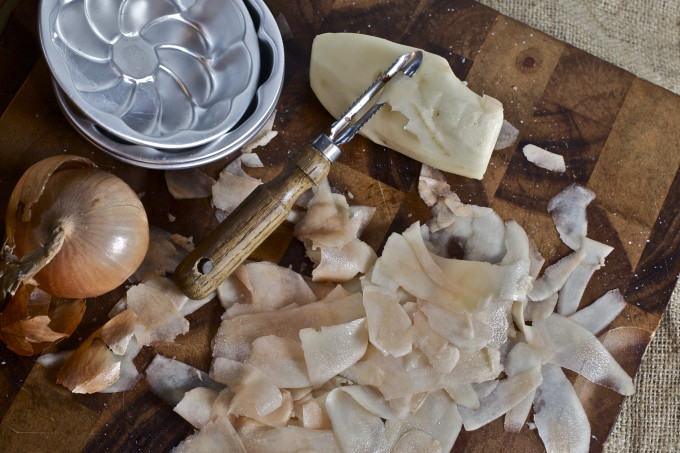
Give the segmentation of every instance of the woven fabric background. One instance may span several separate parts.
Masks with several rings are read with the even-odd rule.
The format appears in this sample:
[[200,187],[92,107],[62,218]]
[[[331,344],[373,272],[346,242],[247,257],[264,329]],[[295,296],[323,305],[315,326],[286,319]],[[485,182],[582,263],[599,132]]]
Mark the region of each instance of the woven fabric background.
[[[680,0],[480,0],[481,3],[627,70],[635,75],[680,94]],[[606,453],[680,452],[680,282],[676,287],[667,312],[647,352],[642,366],[635,380],[637,393],[627,400],[606,446]]]
[[483,3],[505,14],[629,71],[642,78],[680,94],[680,0],[478,0]]

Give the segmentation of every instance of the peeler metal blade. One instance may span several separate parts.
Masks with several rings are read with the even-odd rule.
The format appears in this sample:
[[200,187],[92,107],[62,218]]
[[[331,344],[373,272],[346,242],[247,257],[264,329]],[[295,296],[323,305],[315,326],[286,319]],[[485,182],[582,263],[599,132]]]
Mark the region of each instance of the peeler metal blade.
[[392,63],[347,110],[337,121],[332,124],[329,135],[322,134],[312,141],[313,145],[319,149],[332,162],[339,156],[340,152],[338,146],[346,143],[352,139],[360,130],[378,111],[385,104],[378,102],[379,96],[386,84],[396,75],[402,73],[410,78],[421,66],[423,55],[422,51],[417,50],[403,54]]

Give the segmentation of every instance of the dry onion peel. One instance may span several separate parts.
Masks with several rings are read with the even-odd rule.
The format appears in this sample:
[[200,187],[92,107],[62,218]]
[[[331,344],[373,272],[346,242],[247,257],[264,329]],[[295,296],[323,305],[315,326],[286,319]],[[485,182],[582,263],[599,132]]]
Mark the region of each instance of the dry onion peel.
[[116,306],[120,311],[83,343],[69,358],[59,371],[58,382],[63,384],[74,392],[91,393],[97,391],[105,393],[121,392],[132,389],[141,377],[133,361],[143,346],[163,342],[171,342],[178,335],[188,330],[189,324],[183,313],[192,312],[210,299],[188,302],[188,298],[178,289],[172,280],[162,277],[156,277],[129,289],[125,297]]
[[142,376],[138,371],[133,361],[141,350],[142,346],[133,338],[131,338],[121,359],[120,372],[119,376],[115,383],[104,389],[99,393],[115,393],[127,391],[133,389]]
[[56,171],[65,169],[96,168],[95,164],[87,158],[69,155],[51,157],[42,160],[30,167],[22,176],[16,186],[9,199],[6,217],[7,239],[11,247],[13,244],[14,233],[16,224],[9,219],[20,219],[21,222],[27,222],[31,220],[32,212],[32,207],[38,200],[41,196],[50,177]]
[[5,308],[0,314],[0,338],[7,346],[11,350],[20,355],[36,355],[48,347],[71,335],[80,322],[85,312],[85,302],[81,299],[62,299],[54,297],[31,285],[21,285],[18,290],[9,300]]
[[57,383],[64,385],[74,393],[93,393],[102,391],[116,382],[120,378],[122,356],[126,350],[137,323],[137,316],[133,311],[128,309],[110,320],[101,328],[96,331],[71,354],[57,374]]

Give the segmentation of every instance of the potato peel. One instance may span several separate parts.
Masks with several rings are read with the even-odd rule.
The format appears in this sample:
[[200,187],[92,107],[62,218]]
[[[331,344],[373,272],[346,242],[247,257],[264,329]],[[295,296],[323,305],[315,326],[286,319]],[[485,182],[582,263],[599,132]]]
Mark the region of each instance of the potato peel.
[[[612,249],[578,233],[580,247],[539,274],[544,260],[520,223],[503,220],[489,208],[463,204],[446,182],[443,174],[425,166],[419,189],[437,220],[426,225],[415,222],[405,232],[389,236],[381,257],[367,265],[361,279],[334,269],[327,280],[344,285],[322,284],[271,263],[246,263],[217,291],[226,313],[214,339],[211,375],[158,355],[145,372],[150,386],[200,431],[177,447],[176,452],[200,448],[230,448],[234,451],[295,451],[305,447],[315,451],[450,451],[462,427],[472,431],[504,415],[506,431],[521,432],[533,407],[538,431],[548,450],[581,449],[585,438],[580,434],[568,438],[558,421],[564,417],[569,427],[584,426],[583,410],[560,367],[571,369],[590,380],[624,394],[633,393],[632,381],[594,335],[615,318],[626,302],[614,291],[568,318],[553,312],[560,293],[571,280],[576,295]],[[106,328],[88,342],[89,363],[103,370],[98,380],[118,381],[126,387],[137,371],[124,353],[157,341],[169,341],[186,329],[182,309],[188,304],[167,278],[152,278],[130,290],[124,307],[137,318],[132,330]],[[295,230],[323,271],[322,253],[355,244],[373,210],[350,207],[342,195],[334,194],[326,183],[315,192]],[[449,258],[446,241],[457,241],[469,259]],[[95,384],[85,380],[79,391]]]

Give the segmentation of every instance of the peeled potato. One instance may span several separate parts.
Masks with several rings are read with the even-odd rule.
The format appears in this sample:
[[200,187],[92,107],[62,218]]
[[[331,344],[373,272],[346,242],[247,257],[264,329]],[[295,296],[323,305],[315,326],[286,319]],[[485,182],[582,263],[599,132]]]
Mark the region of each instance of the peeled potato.
[[[479,179],[483,177],[503,122],[503,109],[501,103],[492,97],[477,95],[454,75],[447,61],[438,55],[425,52],[422,65],[413,77],[397,77],[388,84],[382,98],[387,104],[362,128],[361,133],[375,143],[386,146],[438,169],[468,177]],[[317,36],[313,43],[310,68],[310,81],[312,89],[325,108],[337,118],[365,91],[375,78],[400,55],[416,49],[371,36],[348,33],[329,33]]]

